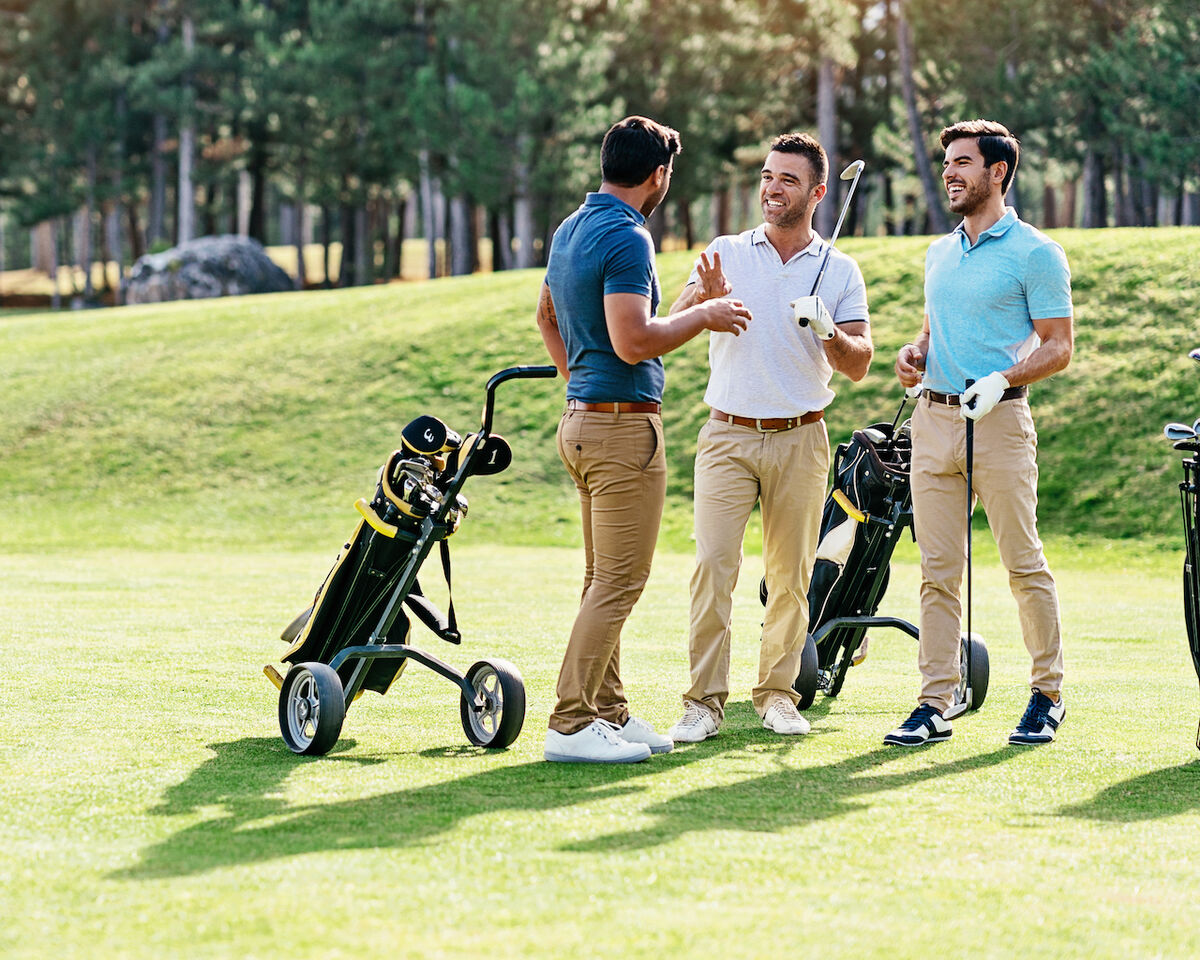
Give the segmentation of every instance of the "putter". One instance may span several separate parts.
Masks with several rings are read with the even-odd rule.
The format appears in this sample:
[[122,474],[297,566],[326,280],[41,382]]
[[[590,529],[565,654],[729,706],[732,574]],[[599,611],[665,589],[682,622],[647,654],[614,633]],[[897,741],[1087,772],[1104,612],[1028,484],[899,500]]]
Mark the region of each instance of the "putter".
[[830,252],[836,241],[852,200],[858,182],[866,163],[860,159],[852,162],[839,174],[842,181],[852,180],[836,224],[835,229],[824,254],[819,271],[809,296],[816,294],[823,278],[827,265]]

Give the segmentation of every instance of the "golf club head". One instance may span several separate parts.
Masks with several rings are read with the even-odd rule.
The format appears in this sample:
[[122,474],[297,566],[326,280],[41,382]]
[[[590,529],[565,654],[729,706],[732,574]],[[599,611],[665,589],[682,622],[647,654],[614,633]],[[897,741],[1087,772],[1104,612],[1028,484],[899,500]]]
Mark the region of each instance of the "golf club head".
[[1194,428],[1182,423],[1173,422],[1165,425],[1163,432],[1167,440],[1174,441],[1188,440],[1196,438],[1197,432]]
[[865,167],[865,163],[862,159],[858,159],[846,166],[840,174],[840,179],[844,181],[851,180],[857,177]]
[[1189,354],[1189,358],[1196,361],[1200,362],[1200,347],[1192,350]]
[[1200,436],[1200,417],[1193,423],[1192,427],[1193,431],[1196,435]]

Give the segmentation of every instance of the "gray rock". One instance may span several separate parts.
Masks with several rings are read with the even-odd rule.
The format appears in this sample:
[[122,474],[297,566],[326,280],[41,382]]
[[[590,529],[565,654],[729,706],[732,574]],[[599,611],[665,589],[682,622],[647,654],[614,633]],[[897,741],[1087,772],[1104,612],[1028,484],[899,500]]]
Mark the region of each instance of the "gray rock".
[[131,270],[125,301],[132,304],[286,291],[295,289],[292,279],[268,257],[262,245],[254,239],[232,235],[199,238],[157,254],[148,254],[138,259]]

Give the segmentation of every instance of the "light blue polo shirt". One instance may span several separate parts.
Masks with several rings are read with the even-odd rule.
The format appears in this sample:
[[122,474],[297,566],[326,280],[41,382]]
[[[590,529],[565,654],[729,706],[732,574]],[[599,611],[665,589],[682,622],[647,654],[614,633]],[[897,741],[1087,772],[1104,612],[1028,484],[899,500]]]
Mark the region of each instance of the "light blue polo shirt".
[[995,371],[1007,370],[1031,351],[1038,342],[1032,321],[1073,316],[1069,262],[1060,245],[1032,226],[1020,220],[1010,206],[1002,217],[971,244],[961,223],[953,232],[935,241],[927,252],[925,272],[925,310],[929,318],[930,338],[924,381],[926,388],[943,393],[962,393],[968,379],[978,380]]
[[642,294],[650,299],[650,316],[655,314],[661,301],[653,242],[641,213],[610,193],[589,192],[583,204],[559,226],[553,238],[546,275],[566,352],[569,375],[566,397],[586,402],[661,402],[664,380],[662,359],[654,358],[632,365],[620,360],[611,343],[604,311],[604,295],[615,293]]

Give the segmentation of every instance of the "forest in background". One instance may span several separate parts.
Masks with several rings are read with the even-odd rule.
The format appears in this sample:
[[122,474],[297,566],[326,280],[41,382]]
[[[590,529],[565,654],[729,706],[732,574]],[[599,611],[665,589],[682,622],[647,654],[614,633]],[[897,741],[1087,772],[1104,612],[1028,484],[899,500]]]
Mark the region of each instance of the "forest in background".
[[[1200,224],[1200,139],[1194,124],[1200,95],[1200,4],[1187,0],[832,0],[0,0],[0,269],[118,263],[117,281],[81,269],[82,297],[120,302],[120,279],[138,256],[202,235],[237,232],[270,244],[338,248],[322,282],[346,287],[398,277],[404,238],[424,237],[429,276],[473,272],[485,247],[491,269],[536,266],[554,227],[598,181],[598,142],[611,122],[628,113],[647,114],[680,130],[684,144],[670,196],[650,225],[657,236],[690,246],[758,221],[754,190],[765,145],[778,131],[809,130],[827,146],[834,172],[857,157],[868,163],[860,198],[843,232],[878,235],[942,232],[949,227],[938,179],[937,130],[958,119],[984,115],[1006,123],[1023,142],[1022,168],[1009,201],[1039,227]],[[832,189],[817,225],[828,236],[840,203]],[[296,286],[308,284],[303,258],[297,256]]]

